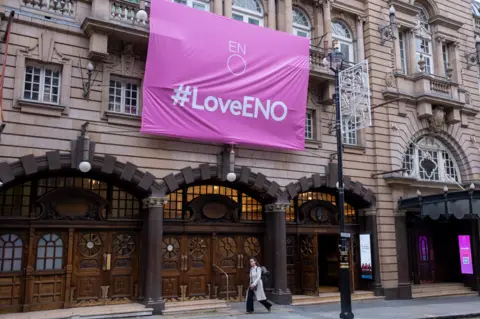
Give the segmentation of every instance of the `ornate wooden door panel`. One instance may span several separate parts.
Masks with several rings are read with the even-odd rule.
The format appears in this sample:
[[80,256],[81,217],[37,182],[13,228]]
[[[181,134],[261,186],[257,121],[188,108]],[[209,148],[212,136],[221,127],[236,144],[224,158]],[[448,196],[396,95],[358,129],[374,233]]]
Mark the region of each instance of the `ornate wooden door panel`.
[[220,236],[213,240],[216,246],[214,260],[215,265],[221,268],[229,277],[228,284],[228,288],[227,287],[227,282],[225,274],[216,267],[213,267],[213,275],[215,276],[214,293],[213,291],[214,297],[223,299],[227,297],[227,289],[228,289],[228,295],[229,299],[232,298],[238,297],[239,293],[237,286],[238,274],[243,274],[242,269],[243,264],[242,262],[243,256],[241,253],[242,249],[241,244],[241,239],[237,236]]
[[350,243],[349,252],[350,267],[351,283],[351,293],[354,293],[359,281],[359,271],[357,271],[357,266],[359,263],[359,249],[358,244],[359,240],[358,235],[352,234],[352,236],[349,242]]
[[36,231],[34,238],[34,248],[32,252],[34,257],[32,266],[31,279],[27,280],[26,294],[30,302],[28,306],[28,310],[32,311],[54,309],[58,309],[63,307],[65,299],[65,291],[66,273],[65,268],[68,251],[68,234],[63,231],[55,231],[49,230],[47,231]]
[[416,238],[416,247],[418,267],[418,277],[421,283],[433,282],[435,279],[435,271],[434,262],[435,262],[432,238],[428,232],[418,231]]
[[17,312],[21,311],[21,307],[24,300],[24,287],[25,281],[24,270],[26,263],[26,258],[28,251],[28,237],[25,232],[17,231],[8,231],[0,234],[0,313],[4,313]]
[[203,297],[208,295],[207,286],[210,282],[211,262],[211,237],[196,235],[185,237],[184,240],[186,249],[185,254],[185,271],[183,274],[184,295],[188,298],[195,297]]
[[306,295],[317,295],[318,293],[318,239],[316,235],[301,235],[300,240],[299,246],[301,265],[301,273],[302,293]]
[[286,243],[287,255],[287,279],[288,287],[293,294],[301,293],[301,288],[299,292],[299,290],[297,277],[299,272],[297,268],[299,264],[298,255],[298,241],[296,235],[288,235]]
[[74,248],[73,273],[71,287],[71,306],[85,306],[101,304],[104,297],[102,294],[102,288],[107,284],[105,280],[105,270],[106,248],[109,244],[108,234],[104,232],[96,232],[83,231],[75,233]]
[[111,248],[107,262],[107,268],[111,270],[107,273],[109,286],[108,295],[108,303],[112,304],[135,301],[138,294],[138,267],[139,253],[138,246],[139,238],[138,233],[124,232],[119,232],[111,233]]
[[73,270],[72,281],[70,290],[71,306],[85,306],[126,303],[136,300],[138,275],[138,239],[136,234],[125,231],[112,232],[100,231],[93,232],[89,231],[79,231],[75,236]]
[[176,298],[182,296],[179,290],[181,283],[181,274],[186,268],[184,256],[181,245],[183,236],[167,235],[163,237],[162,248],[162,255],[163,259],[162,270],[162,285],[163,297],[167,299]]
[[250,260],[253,257],[257,259],[259,263],[263,265],[262,243],[260,236],[244,236],[240,239],[243,244],[243,253],[242,257],[243,265],[243,273],[238,273],[241,277],[238,281],[238,285],[241,285],[243,282],[243,293],[249,285]]

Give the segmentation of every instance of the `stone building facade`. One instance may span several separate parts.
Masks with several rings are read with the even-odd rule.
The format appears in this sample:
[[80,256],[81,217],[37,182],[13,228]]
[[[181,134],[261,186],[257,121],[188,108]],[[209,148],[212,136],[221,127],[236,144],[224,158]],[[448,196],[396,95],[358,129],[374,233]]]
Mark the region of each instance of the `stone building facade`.
[[[304,152],[235,146],[233,158],[227,146],[140,134],[142,86],[149,32],[149,2],[110,0],[4,0],[0,10],[4,33],[11,10],[15,12],[8,46],[2,104],[6,126],[0,141],[1,218],[0,245],[12,249],[0,259],[3,282],[14,295],[0,306],[3,313],[141,300],[161,311],[165,300],[201,298],[225,298],[227,290],[233,299],[243,297],[249,257],[254,255],[274,271],[268,292],[273,301],[290,304],[292,294],[317,294],[319,286],[337,286],[338,215],[336,211],[336,141],[333,129],[333,75],[322,63],[334,38],[349,62],[369,61],[373,127],[343,136],[346,198],[347,229],[352,235],[350,254],[353,289],[367,289],[391,299],[411,297],[411,257],[405,213],[398,211],[397,201],[402,198],[442,192],[444,186],[453,191],[480,179],[480,154],[477,109],[480,102],[475,35],[480,32],[480,15],[475,7],[460,1],[296,0],[177,0],[182,4],[256,25],[311,38],[311,65]],[[358,235],[364,232],[372,233],[373,282],[360,279]],[[395,7],[397,24],[392,37],[380,30],[389,23],[389,6]],[[238,177],[234,183],[225,181],[231,162]],[[77,167],[84,159],[91,163],[91,170],[83,174]],[[234,280],[227,286],[221,271],[227,271]]]

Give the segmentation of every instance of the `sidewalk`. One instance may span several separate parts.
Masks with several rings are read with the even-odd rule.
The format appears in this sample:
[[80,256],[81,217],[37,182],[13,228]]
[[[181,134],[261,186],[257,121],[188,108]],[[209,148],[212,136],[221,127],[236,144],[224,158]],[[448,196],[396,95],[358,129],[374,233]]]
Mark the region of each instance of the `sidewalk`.
[[[431,298],[408,300],[395,300],[391,301],[377,300],[362,301],[353,303],[353,311],[356,319],[435,319],[433,318],[456,319],[471,318],[480,319],[480,297],[474,296],[466,297],[453,297]],[[199,319],[216,318],[220,319],[251,318],[258,316],[263,319],[304,319],[308,318],[325,319],[339,319],[340,304],[336,304],[292,307],[293,306],[278,306],[274,307],[271,313],[267,313],[261,304],[255,303],[255,309],[257,310],[253,316],[244,313],[244,303],[232,303],[231,308],[226,314],[214,313],[192,316],[181,315],[171,316],[152,316],[147,318],[170,319],[192,318]]]

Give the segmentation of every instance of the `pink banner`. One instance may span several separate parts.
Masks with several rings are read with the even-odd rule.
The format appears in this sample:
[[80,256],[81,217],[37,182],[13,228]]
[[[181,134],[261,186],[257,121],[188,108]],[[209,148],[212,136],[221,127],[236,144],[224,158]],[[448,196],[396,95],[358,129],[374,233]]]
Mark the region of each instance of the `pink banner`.
[[305,119],[309,70],[309,41],[305,38],[252,25],[164,0],[151,1],[149,46],[143,87],[142,132],[198,140],[232,144],[247,144],[299,150],[304,149]]
[[459,251],[461,266],[461,273],[464,274],[473,274],[472,256],[471,251],[470,236],[468,235],[460,235],[458,236],[459,246]]

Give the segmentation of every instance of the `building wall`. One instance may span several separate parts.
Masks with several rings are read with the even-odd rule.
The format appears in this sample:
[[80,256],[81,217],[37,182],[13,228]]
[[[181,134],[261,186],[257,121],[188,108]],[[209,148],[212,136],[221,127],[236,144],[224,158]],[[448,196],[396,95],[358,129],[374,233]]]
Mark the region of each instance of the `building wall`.
[[[26,154],[42,155],[49,150],[70,151],[70,141],[77,137],[84,122],[89,121],[89,132],[91,140],[96,142],[96,153],[116,156],[119,161],[130,162],[160,178],[188,166],[196,167],[203,163],[216,164],[223,145],[209,144],[139,134],[140,118],[135,116],[119,117],[108,113],[108,83],[112,74],[136,80],[140,86],[145,65],[147,26],[112,20],[110,3],[100,0],[72,2],[74,11],[70,16],[31,6],[32,1],[6,0],[3,8],[7,15],[12,8],[16,13],[9,45],[3,97],[3,107],[7,126],[1,137],[0,150],[1,160],[11,162]],[[345,174],[362,183],[376,194],[377,203],[375,208],[378,226],[382,284],[385,289],[397,287],[397,266],[394,217],[398,197],[414,196],[417,187],[424,192],[435,192],[443,187],[444,183],[428,183],[399,178],[398,174],[387,180],[382,176],[374,177],[370,174],[401,169],[403,156],[410,139],[429,128],[428,120],[417,118],[421,111],[413,97],[376,107],[372,114],[372,127],[363,130],[359,135],[360,143],[356,146],[345,146],[344,162]],[[356,49],[359,45],[358,32],[363,31],[365,59],[369,59],[371,96],[372,105],[383,104],[393,95],[414,96],[423,82],[394,74],[398,69],[399,50],[398,41],[381,43],[379,27],[388,23],[388,2],[376,0],[360,1],[336,0],[332,2],[294,2],[292,6],[298,6],[305,10],[312,25],[312,38],[328,33],[324,39],[331,40],[326,10],[330,10],[333,18],[344,22],[352,30]],[[478,179],[480,175],[480,151],[470,137],[480,140],[480,134],[474,130],[479,120],[474,117],[479,102],[477,66],[467,68],[465,53],[475,52],[474,24],[470,2],[442,0],[423,4],[431,11],[431,17],[441,16],[445,31],[456,44],[457,59],[454,63],[452,81],[469,94],[470,103],[460,103],[459,108],[467,107],[469,112],[458,114],[460,123],[445,125],[436,133],[447,144],[460,166],[463,181]],[[237,148],[235,165],[250,167],[253,171],[262,173],[283,187],[300,178],[315,173],[323,174],[336,149],[335,135],[329,132],[334,115],[334,105],[317,106],[310,102],[308,108],[315,111],[315,139],[307,143],[306,151],[290,151],[241,147]],[[62,67],[60,103],[64,108],[48,107],[43,103],[22,103],[23,87],[26,61],[53,64]],[[275,20],[265,14],[265,25],[283,30],[291,28],[291,15],[284,11],[292,4],[280,0]],[[406,28],[413,27],[412,20],[416,13],[410,3],[397,0],[392,3],[396,7],[399,26]],[[103,54],[110,53],[104,63],[97,61],[93,74],[94,82],[88,99],[83,97],[83,85],[87,77],[86,66],[90,57]],[[109,37],[85,26],[87,16],[108,22],[113,31]],[[133,56],[121,53],[127,48],[119,38],[125,39],[114,29],[132,29]],[[211,11],[225,12],[228,17],[228,5],[217,0],[210,3]],[[323,93],[327,98],[333,91],[332,84],[322,83]],[[462,23],[458,30],[447,29],[455,23],[447,23],[450,19]],[[264,0],[265,13],[273,6]],[[312,81],[323,80],[312,74]],[[466,99],[463,92],[456,100]],[[363,28],[357,29],[358,22],[363,23]],[[6,27],[6,22],[2,21],[2,32]],[[2,42],[0,50],[3,54],[5,46]],[[140,1],[140,7],[144,7],[144,1]]]

